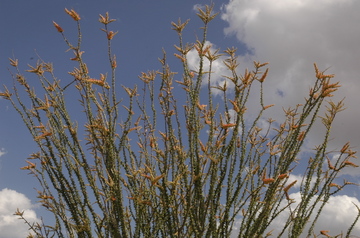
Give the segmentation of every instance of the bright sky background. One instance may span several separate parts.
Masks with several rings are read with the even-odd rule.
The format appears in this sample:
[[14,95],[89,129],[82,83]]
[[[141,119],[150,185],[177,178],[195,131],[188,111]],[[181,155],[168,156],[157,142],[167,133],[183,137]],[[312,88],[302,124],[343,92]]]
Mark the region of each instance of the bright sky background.
[[[330,67],[327,72],[336,74],[335,80],[341,82],[342,87],[336,94],[335,101],[346,97],[345,102],[348,109],[338,116],[332,134],[337,139],[331,142],[332,148],[340,149],[345,142],[350,141],[355,150],[360,147],[360,131],[359,127],[360,109],[360,71],[360,27],[360,0],[236,0],[214,1],[215,9],[221,13],[210,25],[208,40],[215,46],[223,50],[232,46],[239,48],[241,68],[251,67],[253,60],[270,63],[270,70],[266,85],[266,100],[277,105],[270,117],[281,119],[282,106],[287,107],[302,103],[314,79],[313,63],[316,62],[321,70]],[[186,30],[186,41],[193,42],[196,36],[201,34],[201,23],[195,14],[194,8],[195,4],[206,4],[210,1],[180,0],[116,0],[99,1],[89,0],[56,1],[40,0],[0,1],[0,83],[11,86],[11,77],[7,69],[9,67],[8,58],[14,56],[19,59],[21,69],[27,69],[27,64],[36,64],[37,54],[46,61],[54,62],[55,74],[64,82],[71,81],[72,77],[67,74],[76,65],[68,60],[72,57],[72,52],[64,53],[67,49],[60,35],[53,26],[52,21],[56,21],[62,27],[69,38],[74,39],[76,27],[74,21],[64,12],[64,8],[73,8],[80,14],[83,33],[83,44],[84,56],[90,69],[97,75],[102,72],[105,62],[103,53],[106,48],[104,33],[99,30],[102,26],[98,21],[98,15],[109,11],[111,18],[118,20],[110,26],[112,30],[120,32],[114,38],[113,43],[118,62],[118,77],[122,78],[124,84],[137,82],[140,72],[160,68],[157,58],[162,56],[162,47],[168,52],[170,62],[175,61],[173,45],[178,43],[176,33],[171,30],[171,21],[191,19],[190,23]],[[0,99],[0,238],[23,237],[27,229],[18,219],[11,216],[17,208],[28,209],[27,216],[32,220],[44,215],[36,204],[37,199],[34,187],[39,188],[35,180],[19,167],[26,166],[25,159],[37,149],[19,116],[11,107],[8,101]],[[334,230],[344,229],[357,213],[351,202],[359,203],[360,196],[358,187],[353,187],[348,193],[333,197],[320,221],[319,228]],[[320,123],[307,145],[318,143],[321,136]],[[359,183],[359,171],[354,169],[347,172]],[[216,70],[219,75],[225,74],[219,66]],[[196,61],[195,57],[189,56],[189,60]],[[356,229],[360,235],[360,225]]]

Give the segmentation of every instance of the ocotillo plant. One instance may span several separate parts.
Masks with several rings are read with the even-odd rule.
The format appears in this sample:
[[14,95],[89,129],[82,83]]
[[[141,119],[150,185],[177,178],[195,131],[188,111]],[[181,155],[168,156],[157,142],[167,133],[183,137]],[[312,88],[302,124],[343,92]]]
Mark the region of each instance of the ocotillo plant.
[[[107,40],[108,68],[95,79],[83,58],[82,39],[79,13],[65,9],[78,26],[78,41],[74,44],[66,37],[64,29],[54,21],[54,26],[75,56],[71,59],[79,65],[69,73],[73,78],[73,83],[64,84],[53,74],[53,64],[40,60],[26,72],[37,76],[41,89],[36,91],[19,68],[17,58],[9,59],[14,69],[13,75],[14,87],[5,87],[0,96],[9,100],[22,118],[39,149],[26,160],[28,166],[22,167],[36,177],[40,185],[38,196],[40,202],[54,217],[54,224],[28,223],[31,230],[30,237],[252,237],[287,236],[291,237],[329,235],[326,230],[316,231],[314,227],[324,206],[331,196],[352,183],[346,181],[339,183],[337,179],[344,167],[358,167],[350,160],[356,156],[348,143],[344,145],[336,162],[330,161],[327,148],[331,126],[337,113],[343,110],[343,102],[325,101],[340,87],[338,82],[332,83],[333,75],[327,75],[315,65],[315,81],[303,103],[284,111],[284,121],[276,122],[269,117],[267,127],[260,126],[264,111],[273,109],[263,99],[269,71],[266,63],[254,62],[254,67],[240,74],[235,48],[228,48],[221,54],[207,43],[208,24],[216,17],[212,5],[198,10],[197,16],[202,20],[202,37],[191,44],[183,43],[183,33],[189,21],[171,23],[179,38],[175,55],[182,66],[182,72],[172,73],[165,50],[159,62],[159,70],[140,73],[139,86],[118,88],[122,81],[116,74],[117,62],[112,50],[112,39],[117,34],[108,27],[113,20],[108,13],[100,15],[99,22],[103,24],[104,44]],[[326,132],[321,144],[317,145],[310,157],[299,159],[305,140],[319,116]],[[72,115],[70,109],[75,103],[68,104],[66,91],[70,88],[77,91],[84,118]],[[213,64],[225,58],[221,63],[229,70],[223,84],[212,85]],[[278,234],[271,232],[272,223],[283,213],[289,214]],[[250,100],[257,100],[259,108],[257,116],[251,118],[246,110]],[[199,60],[195,68],[188,64],[188,52],[196,50]],[[302,181],[291,180],[290,176],[300,165],[304,168]],[[293,199],[289,191],[295,184],[300,186],[301,200]],[[346,236],[350,235],[359,215],[349,226]],[[260,90],[258,98],[250,97],[256,89]],[[20,210],[14,214],[25,220]],[[324,106],[326,110],[325,115],[318,115]],[[182,96],[174,88],[181,90]]]

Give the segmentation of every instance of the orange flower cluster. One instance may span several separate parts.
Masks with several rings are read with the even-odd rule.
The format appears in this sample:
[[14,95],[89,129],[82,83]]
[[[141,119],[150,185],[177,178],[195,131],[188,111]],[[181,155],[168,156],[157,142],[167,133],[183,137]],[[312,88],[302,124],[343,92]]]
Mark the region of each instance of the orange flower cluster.
[[65,7],[65,12],[72,17],[75,21],[79,21],[81,19],[78,13],[74,10],[73,9],[69,10],[66,8]]
[[110,13],[106,12],[105,17],[103,15],[99,14],[100,18],[99,17],[99,22],[100,22],[106,25],[117,20],[113,19],[111,19],[109,18],[109,14]]
[[53,23],[58,32],[62,33],[64,31],[54,20]]

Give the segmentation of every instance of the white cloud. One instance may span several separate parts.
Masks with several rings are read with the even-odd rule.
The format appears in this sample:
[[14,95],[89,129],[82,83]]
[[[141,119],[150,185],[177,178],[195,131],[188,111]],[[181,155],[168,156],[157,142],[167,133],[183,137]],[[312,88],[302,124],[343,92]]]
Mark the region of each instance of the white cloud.
[[[0,157],[1,157],[7,153],[5,149],[4,148],[0,148]],[[1,160],[0,162],[0,171],[2,167],[1,164]]]
[[[211,67],[211,74],[210,85],[213,86],[223,86],[225,82],[226,81],[230,81],[223,76],[231,76],[225,65],[222,63],[225,59],[225,56],[220,56],[217,60],[213,61]],[[187,57],[187,61],[189,65],[190,69],[196,72],[199,70],[198,66],[199,68],[200,59],[198,53],[196,50],[197,49],[193,49],[188,52]],[[205,72],[209,72],[210,70],[210,63],[208,59],[204,57],[203,66],[203,71]],[[205,47],[210,46],[210,52],[214,52],[216,50],[216,46],[211,43],[210,41],[206,41],[205,43]],[[205,75],[203,79],[202,84],[203,86],[208,85],[208,75]],[[218,89],[214,89],[211,91],[215,94],[219,94],[222,92]],[[233,83],[227,82],[227,86],[229,87],[233,87]]]
[[[360,76],[358,71],[360,59],[360,29],[358,25],[360,18],[358,11],[360,7],[360,1],[352,0],[321,0],[316,2],[309,0],[276,0],[272,1],[264,0],[230,0],[230,2],[222,7],[222,19],[228,22],[229,26],[225,30],[225,34],[234,35],[249,48],[249,52],[239,58],[243,67],[252,68],[252,61],[270,62],[270,70],[265,86],[266,93],[265,98],[269,103],[275,103],[278,109],[273,108],[271,117],[276,119],[278,114],[282,116],[281,107],[295,106],[296,104],[304,102],[304,98],[308,93],[310,87],[314,81],[314,74],[313,63],[316,62],[321,70],[331,67],[327,72],[336,74],[335,81],[339,81],[342,86],[334,100],[340,99],[346,96],[345,102],[348,109],[340,113],[333,128],[333,134],[338,139],[331,142],[339,142],[333,145],[340,149],[344,142],[349,141],[355,146],[360,146],[360,134],[357,129],[360,112],[357,105],[360,100]],[[317,134],[313,138],[317,138],[316,145],[322,136]]]
[[[342,168],[339,173],[341,175],[350,175],[354,177],[359,176],[359,167],[347,166],[343,168]],[[340,159],[340,153],[333,153],[327,157],[333,167],[334,166],[339,167],[342,160],[343,162],[345,157],[346,159],[346,155],[343,155],[342,159],[341,157]],[[352,162],[357,165],[359,165],[359,163],[356,158],[352,158],[348,160],[348,161]],[[328,168],[328,162],[327,160],[323,163],[325,163],[325,167]]]
[[197,13],[198,9],[203,9],[204,7],[204,5],[200,4],[195,4],[193,7],[193,11],[196,11]]
[[[323,209],[318,221],[315,226],[314,231],[316,235],[320,235],[320,230],[328,230],[330,235],[336,236],[341,233],[346,234],[347,230],[353,222],[357,215],[357,208],[353,205],[355,204],[359,206],[360,202],[357,198],[344,195],[339,195],[337,196],[332,196],[327,203]],[[289,216],[289,210],[285,210],[272,222],[268,229],[265,233],[266,233],[272,230],[273,237],[277,237],[282,230],[286,220]],[[299,192],[289,194],[290,198],[297,202],[290,205],[293,211],[298,204],[301,199],[301,196]],[[235,226],[240,226],[241,222],[241,218],[235,222],[234,229],[231,237],[233,238],[237,237],[238,233],[238,228]],[[355,226],[351,234],[360,234],[360,225],[358,222]],[[307,237],[307,232],[311,224],[310,224],[304,229],[304,233],[299,237],[303,238]],[[312,221],[317,213],[319,206],[314,211],[310,221]],[[282,238],[288,237],[286,231]],[[283,206],[284,206],[288,203],[284,199]]]
[[[291,189],[298,188],[299,188],[303,179],[303,175],[298,174],[300,175],[289,174],[288,183],[289,184],[296,180],[297,182],[293,185]],[[313,182],[312,183],[313,185]]]
[[[344,143],[350,140],[351,146],[360,147],[360,136],[358,123],[360,116],[360,111],[358,105],[360,101],[360,76],[358,71],[360,60],[360,29],[358,25],[360,18],[358,11],[360,7],[360,1],[354,0],[320,0],[315,2],[310,0],[230,0],[228,4],[223,5],[221,18],[230,24],[224,31],[228,36],[233,35],[248,47],[248,53],[239,57],[240,66],[242,71],[246,68],[253,69],[252,61],[269,62],[270,70],[265,85],[265,105],[273,103],[277,106],[265,111],[273,118],[282,121],[280,115],[284,115],[282,107],[286,108],[304,102],[304,97],[308,95],[309,89],[315,80],[313,63],[317,63],[320,69],[336,76],[334,81],[339,81],[342,86],[332,99],[336,101],[346,97],[345,102],[347,109],[339,114],[332,129],[332,134],[336,139],[331,141],[332,146],[329,150],[334,148],[341,149]],[[330,230],[329,235],[337,235],[342,231],[346,234],[347,229],[357,215],[357,210],[353,203],[360,204],[357,198],[346,195],[338,195],[331,197],[321,214],[315,229],[318,235],[320,230]],[[315,131],[306,144],[313,149],[323,137],[323,126],[319,123],[314,127]],[[212,81],[212,85],[221,85],[224,81],[225,67],[218,66],[212,70],[216,72]],[[195,65],[199,62],[195,50],[188,54],[189,65]],[[301,183],[302,175],[291,175],[288,181],[299,180],[292,189],[297,190]],[[281,226],[286,216],[284,213],[284,217],[279,217],[272,229],[279,231],[276,225]],[[291,193],[290,197],[300,202],[300,193]],[[347,174],[358,175],[358,168],[351,169]],[[360,234],[360,223],[354,229],[353,234]],[[220,66],[223,58],[217,60]],[[247,106],[250,111],[251,106]]]
[[13,215],[17,209],[24,212],[24,216],[29,222],[33,222],[38,221],[35,211],[31,209],[32,207],[31,201],[23,194],[10,189],[5,188],[0,191],[0,238],[21,238],[26,237],[29,232],[28,227],[23,220],[19,220],[17,216]]
[[5,153],[6,155],[6,152],[4,148],[0,148],[0,157],[4,155]]
[[[329,230],[329,235],[335,236],[341,233],[346,234],[347,230],[357,216],[357,209],[354,204],[359,206],[360,202],[357,198],[345,195],[331,196],[328,202],[323,209],[317,223],[316,223],[314,231],[316,235],[320,235],[320,230]],[[275,236],[280,233],[280,232],[283,227],[284,221],[289,217],[289,212],[284,212],[279,216],[269,228],[269,231],[274,229],[273,234]],[[299,192],[288,195],[297,202],[292,205],[293,210],[298,204],[301,199],[301,196]],[[360,225],[358,222],[355,226],[351,234],[360,234]],[[311,221],[315,216],[319,207],[317,207],[312,216]],[[305,232],[307,232],[310,226],[310,224],[306,227]],[[306,237],[307,234],[303,234],[302,237]],[[282,236],[287,238],[287,235]]]

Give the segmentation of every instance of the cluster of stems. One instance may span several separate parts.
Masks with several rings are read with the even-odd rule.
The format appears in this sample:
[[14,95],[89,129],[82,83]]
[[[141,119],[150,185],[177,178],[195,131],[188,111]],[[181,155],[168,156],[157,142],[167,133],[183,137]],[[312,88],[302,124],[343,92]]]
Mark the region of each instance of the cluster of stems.
[[[108,48],[107,52],[109,63],[108,73],[101,74],[98,79],[93,77],[82,57],[80,17],[74,10],[65,10],[77,24],[78,40],[76,44],[71,44],[60,25],[54,22],[55,27],[75,56],[71,59],[79,64],[69,74],[74,78],[72,83],[64,85],[54,76],[52,64],[41,60],[27,71],[35,75],[41,84],[36,91],[21,72],[16,59],[10,59],[10,64],[16,69],[13,74],[14,84],[12,89],[5,88],[1,95],[10,102],[20,115],[38,146],[39,151],[30,155],[24,168],[36,177],[41,187],[38,192],[39,201],[54,217],[54,224],[28,223],[31,229],[30,237],[228,237],[279,237],[285,235],[298,238],[302,233],[309,236],[326,235],[342,231],[315,230],[315,225],[323,208],[331,197],[352,182],[337,182],[341,172],[344,167],[358,167],[350,160],[356,156],[347,142],[339,152],[337,161],[331,160],[327,148],[331,126],[337,113],[343,110],[343,102],[325,102],[340,85],[330,82],[334,75],[326,75],[315,66],[315,82],[303,104],[285,110],[284,122],[276,122],[269,117],[264,128],[264,110],[271,110],[272,105],[266,105],[263,100],[263,87],[268,74],[267,63],[254,62],[254,68],[240,75],[235,48],[229,48],[221,54],[206,43],[209,23],[216,17],[212,6],[206,6],[197,13],[202,22],[203,37],[192,44],[184,44],[182,34],[189,21],[171,23],[179,38],[176,56],[182,65],[182,75],[171,71],[165,51],[160,61],[161,70],[141,73],[139,86],[118,88],[121,81],[116,75],[117,64],[111,43],[116,33],[108,29],[112,21],[107,13],[98,20],[103,24]],[[299,159],[300,153],[324,103],[327,111],[322,118],[325,133],[322,143],[314,148],[312,156]],[[76,119],[78,115],[71,115],[70,110],[75,104],[66,102],[68,87],[77,92],[84,118]],[[222,61],[228,72],[222,84],[214,85],[212,79],[214,62]],[[249,124],[247,106],[254,101],[258,101],[259,110],[257,115]],[[277,234],[271,231],[272,223],[283,213],[288,214]],[[187,54],[196,49],[200,63],[195,67],[188,65]],[[299,167],[303,168],[302,181],[291,180],[291,174]],[[292,199],[290,191],[295,186],[299,188],[301,200]],[[251,97],[253,88],[260,90],[259,98]],[[359,215],[346,232],[346,238],[350,235]],[[17,210],[16,214],[24,219],[23,212]],[[220,92],[221,97],[215,96],[214,91]]]

